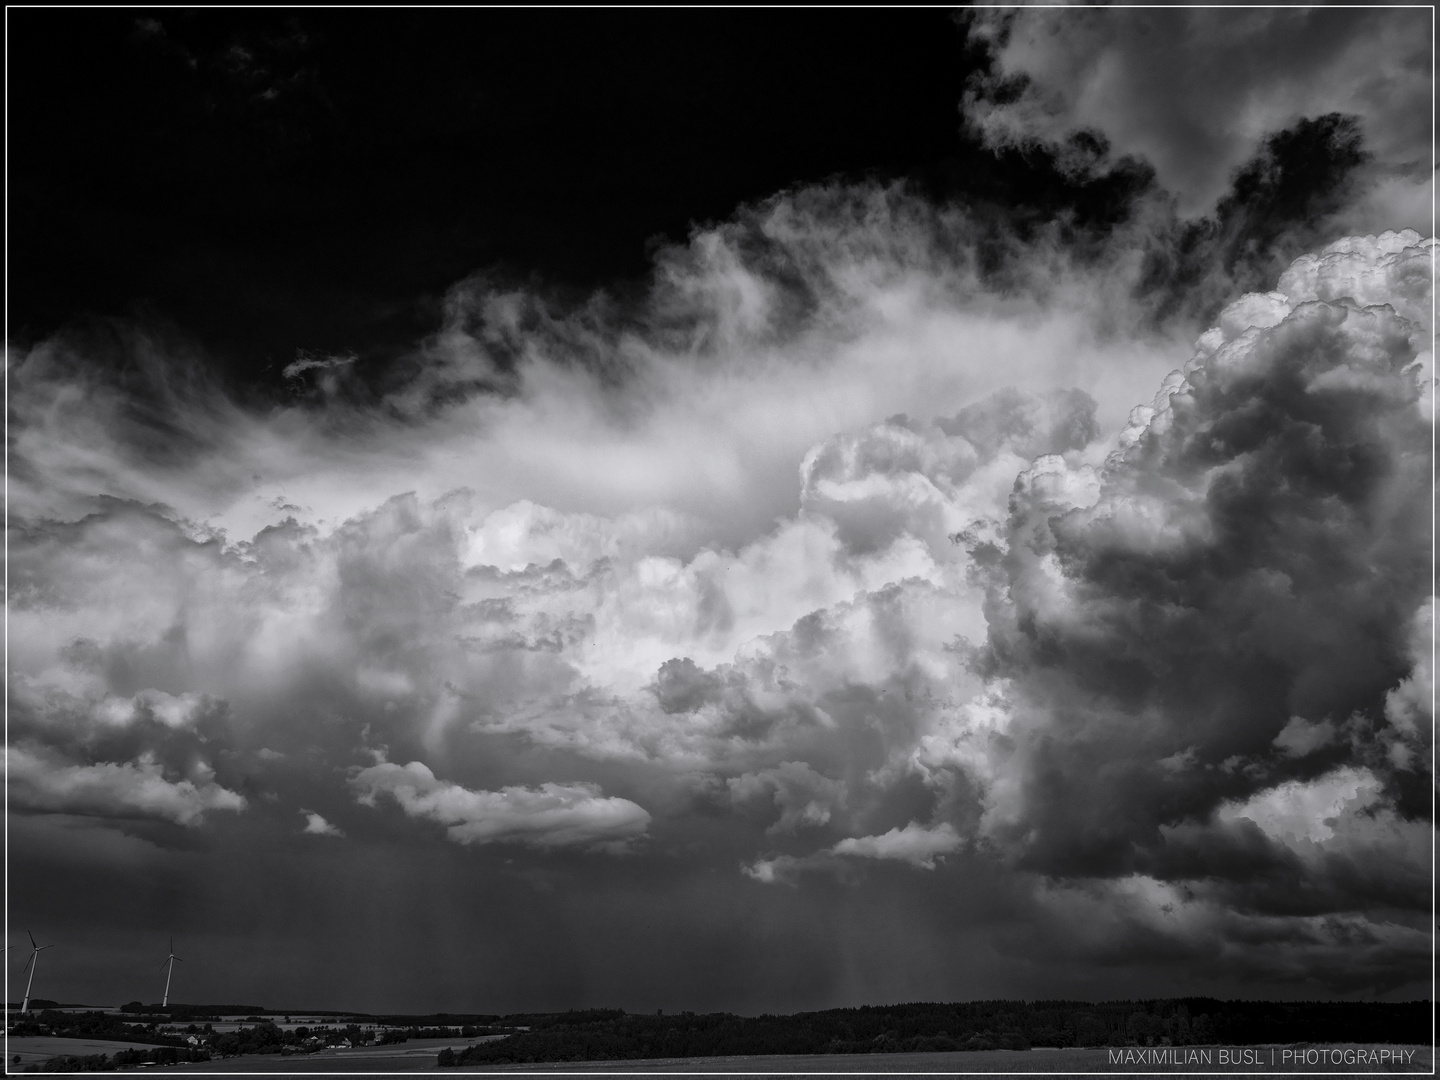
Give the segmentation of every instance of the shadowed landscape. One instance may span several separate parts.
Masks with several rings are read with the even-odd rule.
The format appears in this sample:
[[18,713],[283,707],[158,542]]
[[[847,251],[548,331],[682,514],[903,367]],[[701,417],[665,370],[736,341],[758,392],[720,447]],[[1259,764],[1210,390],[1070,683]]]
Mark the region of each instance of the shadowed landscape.
[[[1243,1002],[1195,998],[1165,1001],[920,1003],[752,1018],[726,1014],[637,1014],[601,1009],[552,1014],[389,1016],[252,1009],[243,1019],[226,1007],[176,1006],[165,1013],[133,1003],[122,1012],[44,1010],[11,1026],[10,1038],[25,1056],[20,1065],[68,1071],[136,1067],[146,1063],[196,1069],[398,1071],[433,1067],[472,1070],[585,1066],[666,1070],[683,1066],[719,1071],[757,1067],[854,1072],[936,1068],[963,1071],[1036,1071],[1155,1065],[1199,1071],[1258,1064],[1247,1049],[1263,1048],[1264,1064],[1419,1070],[1432,1058],[1412,1048],[1428,1044],[1433,1016],[1429,1003]],[[1350,1053],[1307,1060],[1295,1047],[1348,1047]],[[81,1041],[128,1040],[129,1047],[83,1048]]]

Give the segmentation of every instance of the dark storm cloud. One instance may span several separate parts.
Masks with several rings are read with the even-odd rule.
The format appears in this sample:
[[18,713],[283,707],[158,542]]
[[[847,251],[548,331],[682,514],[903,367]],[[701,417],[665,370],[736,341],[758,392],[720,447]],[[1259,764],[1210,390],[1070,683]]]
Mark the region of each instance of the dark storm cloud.
[[[51,815],[94,819],[174,854],[272,838],[279,860],[419,847],[405,859],[513,859],[506,911],[534,890],[594,880],[615,855],[661,895],[718,872],[809,905],[833,890],[883,890],[895,875],[1006,884],[1042,939],[1100,903],[1118,905],[1089,937],[1055,953],[1067,964],[1124,964],[1265,940],[1246,962],[1271,987],[1312,977],[1341,990],[1357,984],[1337,968],[1344,935],[1374,938],[1368,986],[1405,984],[1420,931],[1377,911],[1413,912],[1424,895],[1429,671],[1423,646],[1428,424],[1419,399],[1429,254],[1409,235],[1348,241],[1294,265],[1271,292],[1238,300],[1117,441],[1100,439],[1099,401],[1084,390],[1000,390],[926,420],[928,354],[895,346],[883,319],[826,361],[795,359],[843,400],[875,352],[914,364],[908,410],[823,438],[794,458],[794,510],[734,546],[705,539],[682,505],[569,510],[449,486],[456,454],[503,456],[578,416],[625,461],[648,461],[631,446],[682,446],[698,395],[766,410],[794,395],[784,368],[746,354],[701,373],[684,356],[628,385],[651,394],[643,409],[586,411],[571,380],[590,376],[540,359],[555,341],[539,333],[518,394],[479,401],[489,431],[477,440],[460,403],[434,421],[366,418],[364,447],[324,422],[359,406],[340,403],[257,416],[207,386],[154,399],[229,460],[150,454],[150,415],[130,412],[122,385],[69,396],[51,375],[66,353],[38,352],[17,374],[25,524],[12,538],[12,809],[36,829]],[[252,513],[282,518],[243,541],[165,505],[82,497],[84,482],[167,490],[183,506],[207,475],[245,477],[247,460],[277,461],[276,447],[302,447],[356,509],[335,523],[251,481]],[[1074,344],[1045,320],[1018,331],[983,292],[966,325],[1042,387],[1055,369],[1042,351]],[[372,464],[394,454],[437,471],[439,495],[385,497]],[[733,267],[694,286],[753,295],[748,275]],[[744,329],[719,335],[720,351],[760,348]],[[34,510],[65,489],[69,521]],[[995,946],[1027,958],[1031,946],[1001,935]],[[118,453],[73,456],[87,438]]]
[[802,828],[825,825],[829,822],[836,808],[844,802],[845,788],[843,783],[825,776],[803,762],[784,761],[777,766],[730,778],[727,782],[731,799],[737,804],[771,802],[780,812],[778,817],[767,829],[767,833],[796,831]]
[[963,110],[967,129],[1002,157],[1042,161],[1074,184],[1074,200],[1037,214],[1078,252],[1098,248],[1102,267],[1119,235],[1143,263],[1134,285],[1155,319],[1188,321],[1198,331],[1238,294],[1266,290],[1293,259],[1340,236],[1409,227],[1427,236],[1433,228],[1428,130],[1430,51],[1426,13],[1313,8],[1233,11],[1134,8],[1121,5],[1095,9],[982,11],[961,17],[971,43],[986,55],[988,67],[971,76]]
[[[1342,229],[1429,228],[1430,21],[1425,10],[1333,9],[1141,9],[1117,6],[1098,9],[985,11],[968,18],[969,33],[991,49],[992,69],[974,80],[966,101],[967,116],[993,144],[1064,145],[1076,131],[1097,131],[1118,156],[1134,156],[1153,166],[1161,186],[1178,197],[1184,216],[1201,216],[1226,196],[1234,174],[1255,154],[1266,135],[1332,111],[1356,115],[1377,167],[1366,179],[1367,198],[1351,205]],[[1072,166],[1083,171],[1096,165],[1094,158],[1076,154]]]
[[[866,189],[779,200],[674,254],[647,321],[626,331],[584,312],[570,321],[499,321],[520,357],[505,395],[474,394],[475,377],[498,370],[473,283],[457,289],[454,319],[422,347],[435,368],[376,409],[339,392],[266,410],[236,402],[170,339],[120,334],[109,340],[127,362],[94,367],[87,337],[60,337],[25,355],[11,375],[15,426],[12,535],[13,704],[22,703],[35,780],[11,808],[30,831],[61,815],[110,822],[115,846],[141,837],[188,896],[197,874],[232,886],[194,901],[196,913],[249,925],[332,900],[310,865],[354,853],[347,883],[382,856],[466,875],[509,863],[493,901],[511,922],[536,888],[591,889],[616,850],[651,891],[638,912],[722,873],[742,888],[763,888],[739,868],[849,841],[836,863],[905,871],[942,866],[955,834],[926,825],[935,798],[917,779],[895,772],[929,708],[966,681],[952,639],[984,628],[954,533],[982,508],[995,513],[1033,445],[1078,454],[1101,397],[1114,418],[1125,365],[1159,368],[1156,358],[1091,328],[1092,295],[1056,311],[983,289],[934,235],[935,213],[896,190]],[[836,521],[867,502],[911,523],[861,542]],[[100,781],[150,782],[153,773],[180,794],[126,810]],[[374,887],[415,908],[434,904],[428,884],[400,887],[382,874]],[[787,298],[796,283],[769,277],[776,263],[799,267],[811,305],[798,311]],[[1096,396],[1043,392],[1058,370],[1087,380]],[[25,904],[40,903],[74,868],[26,883]],[[243,915],[250,874],[284,883]],[[966,410],[962,422],[924,420],[936,400]],[[615,984],[587,965],[586,995]],[[995,370],[956,362],[967,355],[1005,358]],[[612,362],[571,364],[582,345]],[[1007,381],[1042,389],[988,397]],[[207,782],[245,802],[221,807]],[[748,241],[758,230],[771,246],[757,258]],[[549,987],[575,960],[548,964]]]
[[[959,735],[950,749],[962,769],[970,748],[983,747],[982,833],[1019,864],[1064,879],[1150,880],[1158,907],[1174,882],[1179,901],[1259,917],[1420,908],[1429,901],[1429,730],[1421,732],[1399,700],[1429,680],[1429,655],[1414,647],[1411,626],[1429,618],[1429,302],[1423,290],[1431,253],[1411,236],[1343,242],[1292,267],[1272,294],[1250,296],[1228,307],[1183,372],[1170,377],[1153,407],[1137,411],[1120,449],[1096,471],[1043,457],[1017,481],[1002,545],[989,553],[988,643],[974,661],[990,681],[992,719]],[[1414,931],[1367,929],[1396,948]],[[1338,948],[1344,930],[1318,926],[1313,930]]]
[[1002,929],[1002,949],[1017,960],[1050,961],[1115,972],[1134,965],[1141,955],[1158,965],[1183,966],[1190,985],[1237,978],[1247,996],[1301,994],[1308,996],[1420,991],[1428,978],[1429,932],[1425,918],[1383,919],[1346,911],[1315,915],[1257,913],[1211,901],[1201,893],[1158,886],[1147,878],[1122,882],[1049,884],[1036,890],[1037,905],[1020,927]]
[[[8,687],[12,806],[35,810],[82,811],[102,817],[163,819],[185,826],[200,826],[208,810],[244,811],[247,803],[225,758],[230,748],[228,707],[223,698],[185,688],[184,626],[170,625],[158,640],[138,641],[117,630],[135,618],[139,607],[156,600],[144,577],[145,554],[130,564],[140,575],[129,581],[113,578],[118,563],[137,553],[116,542],[123,535],[144,548],[190,562],[188,573],[200,576],[222,573],[215,544],[186,537],[175,525],[137,507],[112,502],[76,523],[32,522],[11,538],[10,603],[13,612],[44,610],[55,616],[10,653],[17,666]],[[37,668],[26,662],[53,648],[53,666]],[[61,612],[73,615],[88,611],[78,622],[69,622]]]
[[[285,401],[234,392],[192,341],[113,320],[15,349],[10,369],[11,797],[17,911],[49,913],[78,939],[181,920],[212,952],[209,998],[276,1001],[275,981],[253,940],[274,941],[313,1006],[501,1009],[597,1005],[758,1008],[1004,993],[1349,992],[1414,990],[1426,953],[1432,686],[1428,549],[1430,249],[1408,232],[1348,239],[1283,268],[1293,252],[1370,198],[1364,169],[1392,158],[1376,111],[1313,115],[1271,111],[1252,140],[1224,142],[1240,171],[1206,218],[1183,220],[1137,160],[1118,161],[1094,139],[1036,153],[1061,171],[1066,146],[1089,152],[1072,194],[1117,180],[1114,214],[1011,215],[927,200],[906,184],[832,182],[787,190],[656,250],[648,287],[576,303],[488,272],[459,279],[436,309],[439,325],[383,371],[358,351],[287,347]],[[206,43],[207,76],[263,115],[266,89],[312,47],[240,34]],[[89,985],[134,997],[117,966],[96,963]],[[1195,346],[1195,319],[1224,307]]]

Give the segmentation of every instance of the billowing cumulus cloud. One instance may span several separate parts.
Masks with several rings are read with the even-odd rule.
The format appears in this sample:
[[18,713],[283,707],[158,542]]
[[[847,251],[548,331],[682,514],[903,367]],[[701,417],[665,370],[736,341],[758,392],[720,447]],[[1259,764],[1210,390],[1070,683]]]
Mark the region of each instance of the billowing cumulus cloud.
[[1344,814],[1374,805],[1379,792],[1379,782],[1368,771],[1351,767],[1343,767],[1308,782],[1288,781],[1258,793],[1242,803],[1224,803],[1215,813],[1218,821],[1229,823],[1242,817],[1254,823],[1269,837],[1294,842],[1307,840],[1313,843],[1332,839],[1335,835],[1335,825]]
[[74,519],[97,493],[168,508],[244,540],[286,515],[327,530],[376,505],[376,496],[413,491],[425,505],[464,488],[481,517],[519,503],[602,519],[655,553],[690,554],[707,542],[742,546],[794,509],[797,461],[824,439],[900,413],[921,418],[952,412],[1008,385],[1035,392],[1077,385],[1097,400],[1097,420],[1110,428],[1124,418],[1136,381],[1157,376],[1183,359],[1184,339],[1155,332],[1132,338],[1114,326],[1140,318],[1121,302],[1136,268],[1119,266],[1114,278],[1083,273],[1058,249],[1036,261],[1017,248],[1005,262],[1024,289],[993,287],[976,264],[983,224],[961,209],[932,207],[897,188],[812,188],[759,205],[663,254],[654,287],[639,311],[618,313],[602,302],[564,310],[536,295],[497,291],[474,279],[451,290],[443,327],[421,345],[377,407],[343,382],[354,365],[325,369],[338,383],[334,394],[263,412],[239,408],[187,355],[191,344],[129,327],[104,335],[64,334],[39,345],[15,364],[16,453],[11,476],[11,505],[37,515]]
[[[1137,299],[1138,265],[1116,250],[1094,274],[1041,236],[1002,284],[978,269],[973,221],[891,188],[793,192],[662,254],[654,292],[621,317],[603,297],[575,310],[468,280],[451,293],[445,324],[379,389],[358,386],[349,363],[292,373],[327,380],[313,395],[266,408],[233,400],[167,343],[135,332],[119,374],[89,361],[86,341],[61,335],[17,359],[12,370],[11,809],[38,829],[94,819],[167,851],[215,834],[217,819],[305,849],[296,859],[451,860],[527,897],[564,895],[556,881],[606,882],[618,865],[657,896],[724,893],[724,903],[821,905],[826,889],[868,902],[896,882],[974,920],[1003,955],[1144,966],[1149,955],[1215,956],[1259,940],[1244,969],[1272,986],[1393,987],[1415,978],[1429,829],[1429,249],[1413,233],[1351,238],[1297,261],[1265,291],[1234,300],[1200,339]],[[1368,943],[1349,983],[1337,971],[1344,934]],[[1070,941],[1064,927],[1103,911]]]
[[413,761],[404,766],[384,761],[357,771],[350,781],[359,802],[374,807],[380,794],[390,796],[409,816],[433,820],[446,826],[446,836],[460,844],[521,843],[540,848],[579,846],[615,851],[644,834],[651,816],[637,804],[623,798],[603,797],[596,785],[544,783],[534,790],[513,785],[497,791],[477,791],[440,780],[421,762]]
[[[1140,878],[1181,886],[1181,897],[1272,917],[1300,903],[1283,882],[1305,881],[1306,914],[1375,912],[1367,932],[1411,941],[1383,909],[1420,910],[1428,899],[1431,717],[1428,704],[1410,712],[1430,669],[1412,628],[1429,620],[1431,306],[1426,285],[1433,245],[1411,234],[1343,241],[1296,263],[1270,294],[1247,296],[1228,307],[1185,367],[1167,379],[1153,405],[1137,409],[1118,449],[1098,468],[1044,456],[1018,478],[1000,540],[982,538],[972,549],[988,580],[988,639],[972,659],[987,688],[921,741],[915,764],[942,790],[952,769],[980,789],[978,835],[1020,865],[1059,878],[1121,883]],[[1323,931],[1336,943],[1354,929],[1337,923]]]
[[42,749],[11,746],[7,752],[8,797],[16,808],[107,817],[159,818],[184,826],[199,826],[209,811],[244,811],[247,802],[242,795],[216,784],[212,772],[201,763],[194,770],[195,776],[169,780],[154,755],[144,754],[136,762],[76,764],[60,760]]
[[345,835],[343,831],[328,821],[321,815],[312,811],[307,811],[302,808],[300,812],[307,819],[303,832],[307,835],[341,837]]
[[902,828],[894,828],[882,835],[852,838],[847,838],[837,843],[832,850],[836,855],[849,855],[863,858],[900,860],[925,869],[933,869],[938,858],[959,848],[962,842],[952,826],[943,822],[934,828],[924,828],[913,822]]
[[1093,145],[1071,141],[1078,132],[1099,132],[1115,156],[1132,155],[1152,165],[1161,185],[1178,197],[1182,213],[1192,217],[1211,211],[1227,193],[1234,173],[1253,157],[1266,137],[1303,119],[1334,113],[1357,115],[1372,163],[1346,212],[1342,228],[1430,228],[1431,163],[1428,152],[1432,90],[1429,15],[1421,9],[1400,13],[1370,9],[1143,9],[1113,6],[1090,9],[986,11],[969,20],[971,34],[991,47],[994,66],[967,95],[966,114],[993,144],[1067,146],[1077,169],[1097,166]]
[[963,848],[965,841],[948,821],[928,827],[912,821],[902,827],[897,826],[880,835],[846,837],[828,848],[802,856],[781,854],[759,859],[741,868],[745,875],[761,883],[797,885],[801,872],[812,871],[827,872],[845,877],[850,869],[845,859],[899,861],[917,869],[933,871],[940,859]]

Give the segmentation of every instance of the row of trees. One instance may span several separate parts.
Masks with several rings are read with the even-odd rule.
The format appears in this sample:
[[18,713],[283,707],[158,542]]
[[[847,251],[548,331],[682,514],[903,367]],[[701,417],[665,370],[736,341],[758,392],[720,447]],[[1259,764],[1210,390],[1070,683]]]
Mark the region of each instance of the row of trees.
[[164,1005],[159,1003],[145,1004],[135,999],[119,1007],[119,1011],[124,1013],[158,1015],[168,1015],[174,1020],[218,1021],[222,1016],[245,1016],[259,1021],[268,1010],[260,1006],[250,1005],[202,1005],[171,1003]]
[[101,1054],[87,1055],[60,1055],[49,1059],[43,1063],[27,1066],[24,1071],[28,1073],[39,1072],[47,1073],[68,1072],[113,1071],[120,1068],[130,1068],[145,1063],[157,1065],[169,1065],[210,1060],[211,1056],[207,1051],[184,1047],[164,1046],[149,1050],[128,1049],[119,1051],[112,1055]]
[[948,1004],[923,1003],[749,1018],[723,1014],[627,1014],[619,1010],[595,1010],[506,1020],[529,1020],[531,1031],[439,1055],[441,1066],[769,1054],[855,1054],[931,1051],[1079,1047],[1334,1042],[1427,1043],[1430,1035],[1430,1003],[1277,1003],[1182,999],[1099,1003],[994,1001]]

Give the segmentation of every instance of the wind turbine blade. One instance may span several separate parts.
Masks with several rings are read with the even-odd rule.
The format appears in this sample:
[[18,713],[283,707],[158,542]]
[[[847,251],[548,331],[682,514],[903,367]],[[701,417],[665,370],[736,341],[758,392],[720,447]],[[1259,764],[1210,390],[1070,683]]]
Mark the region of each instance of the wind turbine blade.
[[170,964],[170,960],[168,958],[167,961],[163,962],[158,970],[162,971]]
[[32,952],[31,956],[27,960],[20,973],[22,975],[28,970],[38,954],[38,949],[36,952]]
[[28,935],[32,945],[34,948],[38,949],[38,945],[36,943],[32,933],[27,930],[27,935]]

